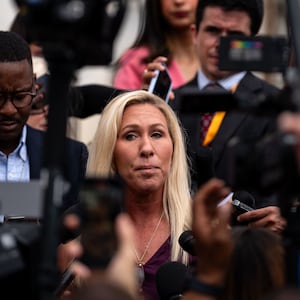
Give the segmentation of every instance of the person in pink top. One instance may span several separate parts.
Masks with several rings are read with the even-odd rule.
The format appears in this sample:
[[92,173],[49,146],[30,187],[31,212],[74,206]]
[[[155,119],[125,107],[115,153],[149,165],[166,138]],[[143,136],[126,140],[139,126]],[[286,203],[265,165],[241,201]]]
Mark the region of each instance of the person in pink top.
[[166,63],[172,79],[173,88],[177,88],[194,77],[199,67],[199,64],[192,39],[192,32],[189,26],[195,22],[195,13],[198,0],[146,0],[145,5],[146,17],[144,29],[140,34],[133,46],[125,52],[118,61],[118,65],[113,82],[113,86],[119,89],[125,89],[130,90],[142,88],[142,76],[147,64],[156,58],[162,56],[167,58]]

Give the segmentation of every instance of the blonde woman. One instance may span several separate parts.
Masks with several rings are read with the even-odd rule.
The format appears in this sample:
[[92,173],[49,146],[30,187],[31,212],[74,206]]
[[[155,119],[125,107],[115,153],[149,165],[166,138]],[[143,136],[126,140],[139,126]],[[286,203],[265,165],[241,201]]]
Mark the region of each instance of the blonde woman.
[[118,173],[125,181],[125,193],[124,208],[131,218],[137,233],[132,250],[136,257],[136,264],[140,275],[141,291],[146,299],[159,299],[155,284],[155,274],[159,267],[167,261],[178,261],[188,264],[191,257],[181,249],[178,240],[181,233],[190,227],[191,215],[190,181],[186,153],[184,135],[176,116],[170,107],[161,99],[146,91],[138,90],[121,94],[108,103],[103,111],[90,151],[87,170],[88,176],[105,176]]

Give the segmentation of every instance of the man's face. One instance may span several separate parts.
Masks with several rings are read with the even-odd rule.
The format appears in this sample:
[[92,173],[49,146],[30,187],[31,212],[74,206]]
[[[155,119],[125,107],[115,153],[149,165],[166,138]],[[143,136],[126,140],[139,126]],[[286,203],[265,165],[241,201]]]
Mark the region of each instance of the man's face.
[[218,7],[205,7],[204,13],[202,21],[199,25],[199,29],[194,36],[194,42],[196,46],[198,56],[200,60],[202,72],[211,80],[219,80],[233,74],[233,72],[219,70],[218,65],[218,56],[219,40],[220,36],[235,35],[251,36],[251,19],[247,13],[239,11],[225,11]]
[[[12,94],[20,92],[30,92],[33,90],[34,80],[32,67],[25,58],[24,60],[15,62],[0,62],[0,93],[12,95]],[[16,143],[18,141],[24,125],[25,125],[29,116],[31,109],[31,104],[21,108],[16,108],[9,97],[1,107],[0,105],[0,143],[6,142],[10,144]]]

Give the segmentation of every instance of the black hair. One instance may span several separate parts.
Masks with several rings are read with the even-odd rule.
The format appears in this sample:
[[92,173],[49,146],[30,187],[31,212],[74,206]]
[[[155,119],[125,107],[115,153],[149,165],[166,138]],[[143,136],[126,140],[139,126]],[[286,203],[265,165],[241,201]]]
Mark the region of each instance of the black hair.
[[19,13],[17,13],[12,23],[11,24],[9,31],[14,32],[18,34],[29,44],[33,42],[33,39],[29,32],[27,28],[28,26],[25,21],[25,17]]
[[263,0],[200,0],[197,7],[196,14],[196,24],[197,30],[203,18],[204,11],[206,7],[221,7],[225,11],[233,11],[233,10],[245,12],[249,15],[251,22],[251,34],[255,36],[258,32],[262,23],[264,11]]
[[32,66],[32,59],[30,49],[28,43],[18,34],[14,32],[6,31],[0,31],[0,62],[15,62],[20,61],[26,59],[31,66]]
[[146,14],[144,26],[142,31],[135,42],[133,47],[146,46],[149,48],[149,56],[145,62],[147,63],[151,61],[158,56],[166,56],[170,59],[171,52],[167,46],[167,32],[166,30],[169,26],[166,21],[162,13],[161,4],[160,0],[146,0],[145,5],[145,14]]

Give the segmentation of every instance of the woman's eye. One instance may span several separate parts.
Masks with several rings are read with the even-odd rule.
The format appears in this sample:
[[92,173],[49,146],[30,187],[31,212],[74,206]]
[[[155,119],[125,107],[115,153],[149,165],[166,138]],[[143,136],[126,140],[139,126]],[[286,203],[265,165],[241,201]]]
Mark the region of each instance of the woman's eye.
[[162,133],[158,132],[154,132],[154,134],[153,132],[151,136],[157,138],[158,138],[162,137]]
[[129,133],[125,135],[125,139],[128,140],[134,140],[136,137],[136,135],[132,133]]

